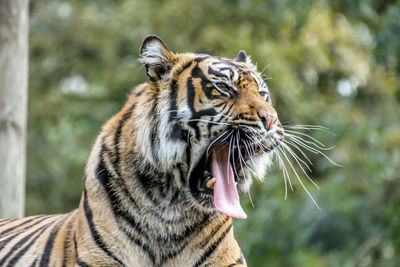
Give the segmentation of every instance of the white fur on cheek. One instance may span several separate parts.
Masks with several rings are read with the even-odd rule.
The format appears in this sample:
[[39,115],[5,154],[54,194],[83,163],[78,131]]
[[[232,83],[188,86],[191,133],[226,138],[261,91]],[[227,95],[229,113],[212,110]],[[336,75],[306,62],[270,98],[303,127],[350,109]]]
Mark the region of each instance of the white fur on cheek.
[[252,161],[250,161],[251,166],[255,165],[253,170],[254,170],[256,174],[255,175],[258,180],[263,181],[265,177],[267,171],[270,167],[272,165],[272,161],[273,153],[263,153],[265,154],[258,155],[254,157]]
[[140,116],[137,116],[135,120],[136,128],[137,129],[134,133],[135,137],[134,137],[137,141],[136,146],[136,150],[146,159],[152,164],[156,164],[156,160],[153,157],[151,153],[151,144],[150,140],[151,136],[151,123],[153,123],[149,120],[152,116],[148,110],[152,110],[152,102],[143,103],[143,110],[147,110],[147,114],[140,114]]
[[172,129],[171,121],[170,123],[169,118],[170,114],[169,105],[169,96],[161,97],[163,103],[161,103],[157,106],[159,107],[160,121],[158,132],[159,140],[160,144],[159,145],[158,156],[161,166],[164,170],[168,169],[173,165],[177,163],[182,161],[183,156],[185,152],[185,143],[180,140],[174,140],[170,137]]
[[272,164],[272,161],[273,153],[265,153],[259,155],[253,156],[251,160],[247,160],[246,163],[250,168],[251,166],[251,170],[247,167],[248,168],[244,168],[244,172],[245,178],[242,183],[240,189],[243,192],[248,192],[250,189],[253,180],[252,177],[254,177],[258,180],[260,181],[264,181],[265,176],[268,170]]

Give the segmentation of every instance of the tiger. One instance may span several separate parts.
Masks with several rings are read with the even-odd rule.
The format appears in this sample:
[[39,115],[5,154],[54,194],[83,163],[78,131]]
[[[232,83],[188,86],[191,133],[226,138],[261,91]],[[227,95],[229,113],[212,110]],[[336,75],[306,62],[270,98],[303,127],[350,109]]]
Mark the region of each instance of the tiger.
[[144,66],[148,80],[132,89],[123,108],[106,122],[98,136],[86,164],[82,197],[78,208],[67,214],[34,216],[18,219],[0,221],[0,266],[176,266],[230,266],[247,266],[243,253],[234,237],[233,218],[243,219],[247,216],[240,203],[239,192],[248,192],[253,179],[263,179],[272,161],[273,153],[284,138],[284,131],[272,104],[269,89],[255,65],[242,49],[234,59],[193,53],[173,53],[157,35],[149,35],[143,40],[139,53],[139,60]]

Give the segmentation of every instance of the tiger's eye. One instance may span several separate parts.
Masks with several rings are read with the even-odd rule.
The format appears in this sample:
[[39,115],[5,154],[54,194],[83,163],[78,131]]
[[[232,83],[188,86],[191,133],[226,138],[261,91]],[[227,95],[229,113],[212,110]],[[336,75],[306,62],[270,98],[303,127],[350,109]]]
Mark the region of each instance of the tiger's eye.
[[216,84],[219,89],[224,90],[228,90],[228,86],[224,83],[218,83]]
[[269,97],[269,94],[267,92],[263,91],[259,92],[259,93],[261,96],[262,97],[266,100],[264,101],[268,101]]

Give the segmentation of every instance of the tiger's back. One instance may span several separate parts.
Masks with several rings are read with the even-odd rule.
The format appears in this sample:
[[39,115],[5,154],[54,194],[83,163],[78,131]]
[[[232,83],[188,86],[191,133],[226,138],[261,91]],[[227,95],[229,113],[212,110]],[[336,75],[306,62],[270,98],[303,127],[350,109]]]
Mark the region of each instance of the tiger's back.
[[76,210],[70,213],[58,215],[43,215],[27,217],[15,220],[0,220],[0,266],[72,266],[75,264],[74,231],[76,223]]

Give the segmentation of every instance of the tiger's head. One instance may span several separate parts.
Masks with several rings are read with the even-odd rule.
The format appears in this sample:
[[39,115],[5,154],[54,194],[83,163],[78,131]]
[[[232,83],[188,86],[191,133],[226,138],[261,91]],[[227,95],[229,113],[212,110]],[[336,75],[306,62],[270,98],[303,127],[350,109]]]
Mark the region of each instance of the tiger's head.
[[[267,85],[244,51],[240,51],[235,59],[216,57],[203,54],[181,53],[172,53],[158,36],[151,35],[144,40],[140,49],[140,60],[144,65],[149,79],[148,83],[157,104],[156,108],[158,127],[150,136],[153,152],[146,157],[163,172],[174,172],[174,167],[179,166],[180,172],[184,171],[182,186],[195,206],[204,210],[217,210],[227,215],[238,218],[247,218],[240,204],[238,191],[248,191],[253,177],[263,178],[271,161],[274,150],[284,138],[284,132],[276,111],[273,107]],[[147,122],[143,119],[142,124]]]

